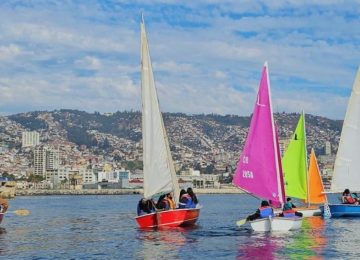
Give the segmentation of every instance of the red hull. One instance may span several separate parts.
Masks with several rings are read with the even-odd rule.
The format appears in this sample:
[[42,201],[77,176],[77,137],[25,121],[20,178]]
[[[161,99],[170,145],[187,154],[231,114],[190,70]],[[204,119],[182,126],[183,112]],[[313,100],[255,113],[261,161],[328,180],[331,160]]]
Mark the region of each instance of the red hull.
[[168,227],[189,226],[194,225],[198,218],[200,213],[200,208],[196,208],[192,209],[178,209],[158,212],[140,216],[136,217],[136,220],[140,228],[147,228]]
[[0,225],[4,217],[4,214],[2,213],[0,213]]

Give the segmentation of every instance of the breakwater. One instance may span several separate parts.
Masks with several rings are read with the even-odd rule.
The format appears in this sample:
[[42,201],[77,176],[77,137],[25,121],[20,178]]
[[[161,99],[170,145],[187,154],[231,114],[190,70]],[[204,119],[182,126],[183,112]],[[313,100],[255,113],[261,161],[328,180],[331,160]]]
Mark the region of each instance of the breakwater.
[[[65,189],[61,190],[53,189],[55,190],[47,189],[28,189],[24,190],[22,189],[17,189],[15,193],[17,197],[18,196],[32,196],[55,195],[123,195],[140,194],[144,193],[142,189],[100,189],[102,190],[94,189],[69,190]],[[206,188],[204,189],[194,189],[194,192],[198,194],[235,194],[244,193],[240,190],[235,188],[223,188],[217,189]]]
[[48,189],[49,190],[43,189],[28,189],[26,190],[16,190],[16,196],[33,196],[54,195],[123,195],[138,194],[142,193],[142,189],[104,189],[100,190],[94,189],[70,190],[55,190],[57,189],[52,190]]

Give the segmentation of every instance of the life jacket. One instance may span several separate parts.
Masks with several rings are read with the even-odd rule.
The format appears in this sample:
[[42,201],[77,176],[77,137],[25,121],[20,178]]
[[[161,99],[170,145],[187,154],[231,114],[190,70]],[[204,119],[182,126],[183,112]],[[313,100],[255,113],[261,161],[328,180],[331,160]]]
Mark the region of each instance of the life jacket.
[[260,217],[262,218],[266,218],[267,217],[275,215],[273,214],[273,210],[270,206],[266,206],[264,207],[260,207],[259,209],[260,213]]
[[350,195],[347,195],[346,197],[345,195],[345,203],[349,204],[353,204],[357,201]]
[[181,199],[181,203],[179,203],[179,208],[195,208],[196,206],[193,202],[192,197],[188,194],[186,193],[182,195],[180,201]]
[[173,200],[168,198],[164,198],[164,202],[168,205],[168,209],[175,209],[175,204]]
[[289,210],[284,210],[283,212],[283,216],[286,217],[295,217],[296,215],[295,216],[295,211],[291,209]]
[[7,210],[9,206],[9,205],[6,199],[2,199],[0,196],[0,204],[1,208],[0,212],[5,213]]

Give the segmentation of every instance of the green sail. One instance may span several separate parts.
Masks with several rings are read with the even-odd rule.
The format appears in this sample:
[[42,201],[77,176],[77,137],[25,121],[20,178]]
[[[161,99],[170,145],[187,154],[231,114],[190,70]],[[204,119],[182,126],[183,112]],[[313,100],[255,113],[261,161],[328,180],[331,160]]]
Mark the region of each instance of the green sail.
[[295,131],[282,159],[283,174],[284,176],[285,192],[287,196],[303,199],[307,199],[307,159],[306,144],[305,121],[305,117],[303,112],[301,115]]

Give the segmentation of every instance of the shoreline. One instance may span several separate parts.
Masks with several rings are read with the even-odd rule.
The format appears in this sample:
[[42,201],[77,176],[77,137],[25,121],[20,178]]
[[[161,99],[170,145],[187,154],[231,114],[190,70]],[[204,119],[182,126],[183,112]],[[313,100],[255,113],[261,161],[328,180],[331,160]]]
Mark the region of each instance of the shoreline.
[[[142,194],[144,190],[140,189],[109,189],[97,190],[93,189],[71,190],[52,190],[31,189],[27,190],[15,190],[15,196],[41,196],[64,195],[127,195]],[[193,189],[196,194],[241,194],[245,192],[235,188],[230,188],[210,189],[207,188],[203,189]]]

